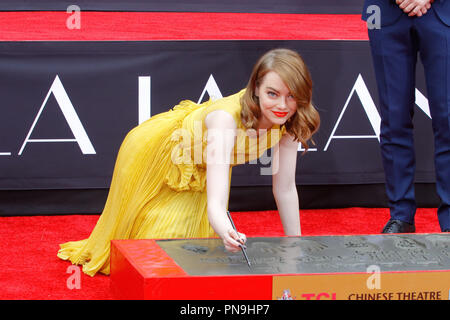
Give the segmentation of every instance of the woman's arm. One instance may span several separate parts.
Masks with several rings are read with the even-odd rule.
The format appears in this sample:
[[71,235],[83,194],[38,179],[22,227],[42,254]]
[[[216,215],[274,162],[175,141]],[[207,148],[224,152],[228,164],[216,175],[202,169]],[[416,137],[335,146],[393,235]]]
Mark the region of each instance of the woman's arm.
[[273,150],[273,166],[272,170],[273,180],[273,193],[277,206],[282,223],[285,235],[297,236],[301,234],[299,211],[299,206],[298,195],[296,187],[295,176],[298,148],[298,142],[294,141],[293,137],[286,133],[281,139],[278,145]]
[[240,249],[237,240],[241,239],[242,244],[246,241],[245,235],[236,233],[232,227],[227,215],[227,209],[229,192],[230,157],[234,148],[236,132],[236,124],[234,118],[228,113],[222,110],[218,110],[210,113],[205,119],[205,123],[208,130],[207,137],[206,157],[207,167],[207,209],[209,221],[212,227],[219,236],[223,240],[225,247],[228,251],[235,252]]

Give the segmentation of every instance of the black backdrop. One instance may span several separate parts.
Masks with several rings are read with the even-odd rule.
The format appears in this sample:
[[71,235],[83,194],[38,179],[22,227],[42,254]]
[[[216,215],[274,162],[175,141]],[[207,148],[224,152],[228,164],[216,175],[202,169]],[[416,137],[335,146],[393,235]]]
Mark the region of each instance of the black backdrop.
[[[384,183],[376,131],[377,105],[378,100],[368,45],[365,41],[203,41],[157,42],[6,42],[0,44],[0,93],[2,100],[0,163],[3,169],[0,184],[6,204],[19,195],[12,190],[41,190],[40,202],[48,196],[43,190],[65,190],[66,199],[61,202],[70,208],[67,193],[86,198],[83,202],[84,209],[57,208],[60,214],[66,210],[99,211],[105,198],[118,149],[125,134],[139,123],[139,109],[155,114],[166,111],[183,99],[198,101],[209,98],[208,91],[216,87],[224,97],[244,87],[254,62],[263,52],[275,47],[287,47],[300,51],[309,67],[314,81],[314,102],[321,115],[322,123],[310,152],[303,156],[299,153],[297,177],[303,207],[324,207],[336,205],[381,205],[386,203],[383,191],[372,187]],[[240,195],[255,191],[269,194],[271,177],[260,174],[261,164],[238,166],[233,171],[233,195],[229,209],[273,208],[273,200],[267,195],[267,203],[241,200]],[[430,119],[418,106],[416,114],[417,175],[417,183],[433,183],[432,140]],[[361,185],[369,188],[357,197],[342,199],[336,203],[330,190],[362,190]],[[418,68],[418,90],[425,95],[422,68]],[[139,104],[139,95],[150,95],[148,104]],[[26,209],[12,209],[8,204],[4,211],[23,213]],[[94,195],[95,207],[89,204],[90,195]],[[58,193],[52,192],[53,204],[59,202],[54,199]],[[52,211],[52,205],[38,210]],[[434,205],[434,197],[424,199]],[[146,85],[140,89],[140,81]]]
[[[167,110],[183,99],[204,100],[209,97],[208,92],[202,97],[205,89],[217,89],[223,97],[244,88],[253,63],[264,51],[277,47],[289,47],[300,52],[309,66],[314,82],[314,102],[321,115],[322,123],[310,152],[298,158],[297,179],[301,208],[325,208],[355,206],[383,207],[387,205],[377,136],[378,100],[368,41],[235,41],[69,42],[0,42],[0,168],[0,215],[100,213],[106,198],[116,155],[121,142],[127,132],[145,118],[140,112],[153,115]],[[362,0],[341,2],[331,1],[279,1],[275,7],[270,1],[225,2],[213,1],[128,1],[104,1],[77,1],[82,10],[267,12],[294,13],[360,13]],[[417,157],[416,193],[419,206],[437,207],[438,199],[434,191],[433,145],[430,119],[422,109],[426,109],[426,92],[423,79],[423,71],[420,66],[417,71],[417,89],[420,97],[415,118]],[[260,175],[261,164],[234,167],[229,210],[264,210],[276,208],[271,192],[271,176]],[[71,3],[63,1],[1,1],[0,10],[65,10]],[[149,101],[139,101],[147,96]]]
[[[0,122],[2,133],[0,164],[4,170],[0,182],[0,189],[54,189],[107,188],[119,146],[126,133],[144,119],[139,119],[139,110],[153,114],[166,111],[185,98],[197,102],[208,99],[212,89],[218,89],[218,95],[226,96],[235,93],[245,86],[253,64],[262,53],[274,47],[289,47],[301,53],[310,68],[315,86],[313,99],[322,119],[320,130],[314,139],[316,143],[304,157],[300,153],[296,181],[302,185],[335,184],[364,184],[383,183],[383,178],[377,133],[379,126],[376,89],[367,41],[245,41],[183,41],[174,42],[29,42],[0,44],[0,94],[2,98],[2,116]],[[432,141],[429,117],[418,108],[416,115],[420,152],[417,156],[417,182],[433,182]],[[261,168],[270,164],[259,164],[234,168],[233,186],[270,185],[272,176],[260,174]],[[138,103],[141,96],[150,96],[148,103]],[[424,93],[423,84],[419,80],[418,90]]]

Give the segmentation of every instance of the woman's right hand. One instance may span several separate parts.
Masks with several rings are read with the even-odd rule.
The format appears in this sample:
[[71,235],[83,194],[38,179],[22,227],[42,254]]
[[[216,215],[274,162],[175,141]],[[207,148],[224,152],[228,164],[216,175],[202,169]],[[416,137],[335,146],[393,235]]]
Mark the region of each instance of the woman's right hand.
[[240,249],[240,245],[245,246],[247,239],[245,235],[246,234],[236,232],[234,229],[230,229],[223,235],[222,239],[226,250],[230,252],[238,252]]

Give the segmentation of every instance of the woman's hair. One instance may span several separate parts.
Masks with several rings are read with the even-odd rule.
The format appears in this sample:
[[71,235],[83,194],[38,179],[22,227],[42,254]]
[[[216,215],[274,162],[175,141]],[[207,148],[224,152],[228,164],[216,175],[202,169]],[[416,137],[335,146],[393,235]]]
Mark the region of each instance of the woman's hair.
[[297,52],[287,49],[275,49],[268,52],[261,57],[255,65],[246,88],[245,92],[241,98],[241,117],[243,125],[247,128],[258,129],[258,122],[261,115],[258,97],[255,94],[255,88],[259,86],[263,78],[268,72],[273,71],[277,73],[294,97],[297,103],[297,111],[284,125],[287,132],[293,136],[295,140],[301,142],[306,151],[308,147],[307,142],[318,129],[320,122],[319,114],[312,104],[312,82],[310,74],[302,58]]

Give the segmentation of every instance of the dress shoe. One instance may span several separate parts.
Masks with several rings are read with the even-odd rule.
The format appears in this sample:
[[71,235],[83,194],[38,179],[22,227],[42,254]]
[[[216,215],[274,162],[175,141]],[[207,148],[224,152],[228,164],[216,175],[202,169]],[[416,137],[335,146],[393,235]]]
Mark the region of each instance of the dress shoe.
[[390,219],[383,229],[381,233],[414,233],[415,231],[415,226],[412,224],[407,223],[399,220],[391,219]]

